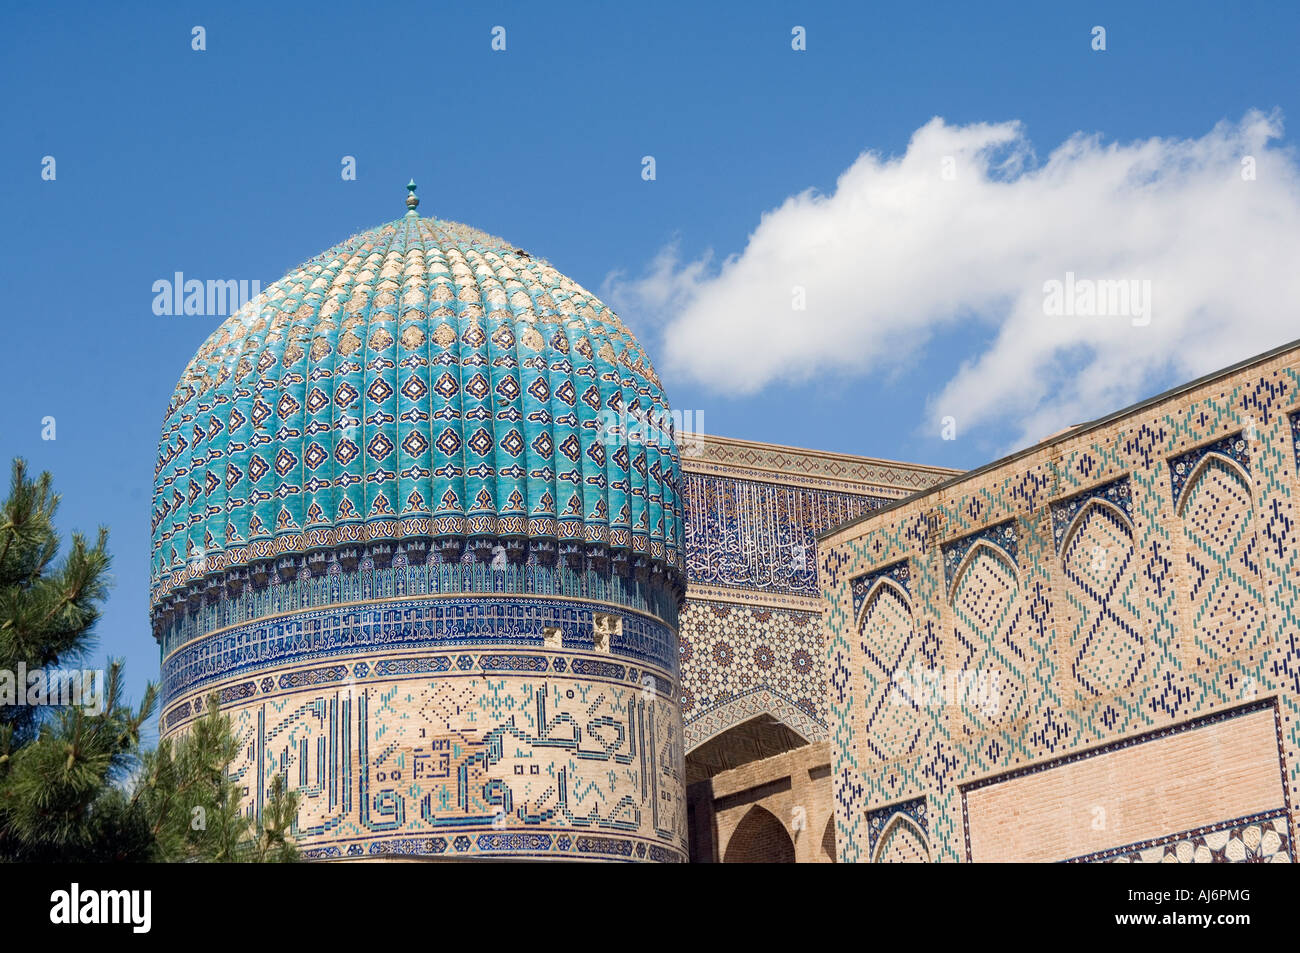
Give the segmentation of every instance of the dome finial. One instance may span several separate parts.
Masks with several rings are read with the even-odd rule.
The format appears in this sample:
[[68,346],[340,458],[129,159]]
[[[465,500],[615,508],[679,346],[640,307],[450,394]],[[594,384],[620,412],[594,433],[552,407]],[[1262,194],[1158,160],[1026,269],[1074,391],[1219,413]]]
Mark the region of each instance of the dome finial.
[[406,187],[408,191],[408,195],[406,199],[406,204],[408,208],[406,215],[408,217],[419,217],[416,210],[419,204],[419,198],[415,193],[417,186],[413,178]]

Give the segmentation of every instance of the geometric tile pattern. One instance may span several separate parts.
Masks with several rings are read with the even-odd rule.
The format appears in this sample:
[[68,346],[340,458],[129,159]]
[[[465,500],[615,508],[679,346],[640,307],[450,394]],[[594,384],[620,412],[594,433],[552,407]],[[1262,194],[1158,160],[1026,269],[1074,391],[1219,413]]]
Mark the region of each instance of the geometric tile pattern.
[[1175,506],[1180,508],[1185,490],[1199,472],[1199,468],[1211,458],[1216,457],[1237,464],[1244,475],[1249,479],[1250,467],[1250,456],[1246,440],[1242,434],[1237,434],[1197,447],[1170,459],[1169,466],[1171,488]]
[[[924,492],[819,539],[819,580],[826,603],[824,622],[837,849],[841,862],[866,861],[873,855],[866,817],[875,809],[925,795],[929,804],[928,845],[934,861],[960,861],[966,857],[959,785],[1174,725],[1258,698],[1276,698],[1288,820],[1286,844],[1295,844],[1300,786],[1300,526],[1295,501],[1300,490],[1292,416],[1300,412],[1300,348],[1283,348],[1211,378],[1072,431],[979,473],[947,482],[942,493]],[[866,651],[873,638],[860,625],[853,580],[904,561],[908,563],[912,625],[936,666],[988,665],[1000,669],[1002,709],[991,717],[968,706],[894,706],[901,727],[890,737],[910,737],[908,752],[888,761],[872,748],[864,727],[879,724],[876,708],[890,672]],[[1113,508],[1088,500],[1069,515],[1070,539],[1056,535],[1060,502],[1126,480],[1128,501]],[[949,558],[963,539],[1008,526],[1015,534],[1014,564],[988,547],[964,546],[960,559]]]
[[159,446],[153,507],[152,617],[163,652],[163,731],[185,732],[213,691],[243,736],[243,808],[257,814],[277,774],[303,798],[293,835],[310,858],[399,854],[677,861],[685,849],[685,770],[676,637],[684,564],[678,451],[666,431],[609,426],[612,419],[664,419],[668,408],[656,373],[624,324],[595,297],[545,262],[476,229],[416,215],[414,194],[406,218],[355,236],[299,267],[221,324],[186,367],[168,407]]
[[1072,859],[1071,863],[1295,863],[1286,811],[1276,811],[1250,818],[1234,820],[1137,844],[1112,849]]
[[[674,701],[644,687],[644,670],[605,664],[607,657],[588,652],[533,652],[428,652],[366,657],[368,667],[353,667],[349,658],[336,656],[347,675],[318,680],[302,676],[312,670],[289,667],[285,680],[231,711],[242,752],[231,769],[252,810],[261,810],[273,776],[282,773],[302,798],[293,834],[307,859],[394,855],[682,861],[685,838],[684,769],[679,711]],[[201,712],[201,694],[194,694],[192,709]],[[182,731],[193,714],[175,723]],[[535,671],[538,658],[547,671]]]
[[826,740],[826,726],[815,719],[804,709],[766,687],[758,687],[731,698],[695,715],[684,727],[686,752],[690,752],[704,743],[737,726],[763,716],[769,716],[792,730],[800,737],[810,743]]
[[878,580],[887,579],[902,589],[903,593],[907,595],[909,584],[909,570],[908,565],[905,561],[892,566],[883,568],[871,573],[856,577],[852,581],[853,601],[855,618],[860,614],[862,606]]
[[809,741],[826,740],[825,689],[821,624],[816,613],[689,599],[682,613],[678,638],[682,676],[681,705],[687,728],[688,750],[726,729],[764,712],[751,710],[758,698],[781,709],[768,711]]
[[796,448],[717,437],[699,432],[693,440],[688,462],[692,472],[720,472],[730,476],[778,483],[864,491],[888,498],[899,498],[930,487],[961,472],[952,469]]
[[[931,485],[951,475],[949,471],[713,438],[697,439],[684,463],[683,492],[688,589],[680,621],[682,702],[688,750],[757,715],[770,715],[810,742],[826,740],[826,675],[818,595],[817,534],[865,515],[914,487]],[[896,568],[895,581],[906,578],[906,563]]]
[[159,446],[153,502],[152,598],[155,608],[196,581],[264,560],[385,540],[422,539],[483,544],[525,539],[576,554],[589,545],[610,547],[674,577],[683,569],[679,457],[666,432],[649,441],[601,426],[613,414],[661,415],[668,410],[660,382],[640,345],[615,314],[596,297],[546,263],[493,236],[457,223],[411,215],[352,237],[300,266],[222,323],[187,365],[168,404]]
[[879,849],[874,856],[874,863],[929,863],[928,844],[918,831],[904,820],[900,818],[884,835]]
[[1061,572],[1065,585],[1059,613],[1065,637],[1060,643],[1064,651],[1062,680],[1076,701],[1097,697],[1133,687],[1143,671],[1145,662],[1140,601],[1140,581],[1136,575],[1131,523],[1120,509],[1094,501],[1075,516],[1074,528],[1061,555]]
[[927,806],[926,798],[922,797],[876,809],[868,813],[868,825],[871,844],[877,845],[884,830],[895,817],[901,815],[906,817],[924,834],[928,829]]
[[929,849],[927,835],[927,806],[925,798],[918,798],[899,804],[875,810],[868,814],[868,825],[872,847],[872,861],[876,863],[929,863]]
[[1255,646],[1262,637],[1265,611],[1259,572],[1260,550],[1255,532],[1249,478],[1219,456],[1207,457],[1199,473],[1183,492],[1183,524],[1186,541],[1185,588],[1193,610],[1188,633],[1195,664],[1208,664]]
[[1120,512],[1131,525],[1133,509],[1131,487],[1127,479],[1120,479],[1088,490],[1051,504],[1054,537],[1059,550],[1075,519],[1095,501],[1099,501],[1109,504]]
[[985,528],[944,545],[943,549],[946,580],[950,586],[961,568],[964,559],[979,543],[984,542],[1000,548],[1014,565],[1016,559],[1018,542],[1014,525],[1011,521],[1000,525]]
[[861,674],[865,701],[860,712],[861,722],[859,734],[875,758],[885,762],[915,753],[922,741],[924,720],[923,710],[929,702],[914,691],[913,673],[930,671],[936,662],[932,646],[915,631],[910,603],[905,595],[891,584],[877,585],[862,611],[859,647],[863,661]]
[[1030,611],[1019,585],[1015,568],[1002,552],[980,545],[970,552],[961,575],[956,578],[952,594],[953,640],[957,653],[953,667],[957,672],[972,673],[992,689],[990,698],[978,693],[965,694],[958,700],[962,733],[973,738],[1014,722],[1024,714],[1032,636]]

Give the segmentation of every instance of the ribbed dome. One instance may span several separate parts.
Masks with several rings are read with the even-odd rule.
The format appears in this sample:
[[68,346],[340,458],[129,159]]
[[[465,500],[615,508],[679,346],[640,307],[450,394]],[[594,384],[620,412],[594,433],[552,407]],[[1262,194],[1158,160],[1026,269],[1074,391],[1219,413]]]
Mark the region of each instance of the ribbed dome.
[[155,609],[243,566],[297,574],[313,560],[386,541],[419,555],[426,546],[441,559],[459,559],[465,544],[479,557],[534,561],[609,559],[679,585],[683,557],[677,450],[663,437],[650,444],[602,435],[602,410],[662,414],[667,408],[658,378],[639,344],[609,308],[549,264],[475,228],[412,215],[355,236],[297,268],[227,320],[208,338],[183,373],[166,413],[158,455],[153,511],[153,600]]

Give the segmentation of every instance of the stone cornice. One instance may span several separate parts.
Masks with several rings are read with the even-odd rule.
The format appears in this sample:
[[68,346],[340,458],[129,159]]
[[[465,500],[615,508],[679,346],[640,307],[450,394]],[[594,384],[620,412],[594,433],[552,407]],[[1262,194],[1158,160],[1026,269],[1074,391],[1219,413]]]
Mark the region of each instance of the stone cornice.
[[681,463],[683,471],[874,495],[891,498],[901,498],[952,478],[962,471],[880,459],[816,451],[701,434],[693,442],[683,441]]

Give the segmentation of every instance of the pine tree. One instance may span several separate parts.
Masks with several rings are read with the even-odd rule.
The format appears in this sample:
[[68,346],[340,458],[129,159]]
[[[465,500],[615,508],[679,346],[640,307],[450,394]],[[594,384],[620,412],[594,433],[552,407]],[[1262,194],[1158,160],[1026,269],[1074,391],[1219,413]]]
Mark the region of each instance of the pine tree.
[[[135,764],[141,726],[153,712],[157,690],[150,684],[137,711],[121,705],[121,663],[112,663],[102,683],[103,699],[73,695],[82,705],[26,705],[28,684],[18,684],[20,673],[41,670],[47,677],[39,683],[50,689],[55,667],[81,665],[93,644],[91,633],[107,590],[109,560],[106,529],[101,528],[95,546],[74,533],[71,551],[61,563],[55,564],[60,544],[52,522],[59,503],[48,472],[31,481],[21,460],[14,462],[10,493],[0,513],[0,700],[0,858],[20,860],[138,860],[147,858],[149,847],[140,818],[134,816],[118,786]],[[95,687],[72,674],[71,686],[79,691]]]
[[273,781],[261,818],[253,819],[240,810],[241,790],[229,773],[241,745],[213,695],[206,713],[177,742],[163,741],[155,752],[141,752],[139,732],[156,707],[157,689],[151,682],[135,711],[121,702],[122,664],[113,660],[101,684],[102,697],[94,698],[95,681],[70,674],[73,704],[27,705],[27,684],[17,685],[17,672],[41,670],[48,678],[55,666],[81,668],[93,644],[91,632],[108,589],[107,531],[101,528],[94,546],[75,533],[68,557],[55,564],[60,544],[52,522],[59,503],[48,472],[32,481],[21,459],[14,462],[10,495],[0,509],[0,861],[122,861],[177,860],[274,862],[298,859],[290,834],[299,799],[278,775]]

